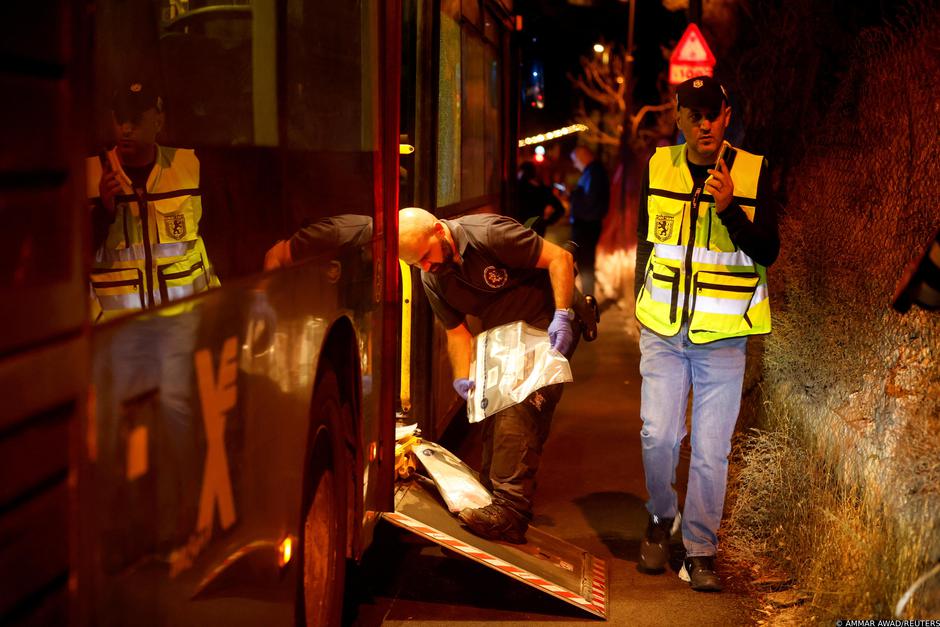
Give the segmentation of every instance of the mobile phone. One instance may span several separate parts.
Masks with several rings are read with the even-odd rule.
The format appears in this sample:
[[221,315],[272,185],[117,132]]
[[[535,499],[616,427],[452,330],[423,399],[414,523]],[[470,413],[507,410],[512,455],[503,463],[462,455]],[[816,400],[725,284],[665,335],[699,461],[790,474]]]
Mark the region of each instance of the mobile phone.
[[718,152],[718,158],[714,160],[716,169],[723,158],[724,160],[729,172],[731,171],[731,166],[734,162],[734,156],[739,153],[726,141],[721,141],[721,148]]
[[717,157],[715,163],[715,169],[718,165],[725,156],[727,152],[731,147],[729,143],[725,139],[721,146]]
[[563,192],[566,191],[566,186],[560,183],[553,183],[553,187]]
[[[728,172],[730,172],[736,152],[730,144],[724,139],[719,150],[713,169],[717,170],[719,166],[718,165],[724,158]],[[711,174],[706,179],[704,184],[706,184],[714,178]]]

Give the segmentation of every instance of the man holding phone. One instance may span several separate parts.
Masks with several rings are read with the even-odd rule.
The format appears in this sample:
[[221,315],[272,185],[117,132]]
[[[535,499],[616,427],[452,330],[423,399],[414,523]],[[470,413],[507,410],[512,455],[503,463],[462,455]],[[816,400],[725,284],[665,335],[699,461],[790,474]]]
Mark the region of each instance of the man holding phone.
[[[730,444],[740,406],[748,335],[770,333],[771,327],[766,268],[774,262],[779,252],[775,202],[771,193],[768,167],[763,157],[730,146],[723,138],[732,115],[727,93],[720,83],[709,76],[698,76],[677,86],[675,121],[687,143],[658,148],[650,160],[642,189],[639,210],[635,291],[637,295],[636,316],[640,323],[642,451],[647,490],[648,526],[640,547],[639,566],[646,572],[662,572],[669,558],[669,538],[680,525],[686,555],[679,575],[697,591],[720,591],[722,586],[715,570],[718,528],[723,511]],[[686,434],[686,414],[690,389],[693,393],[691,428],[692,451],[684,511],[680,516],[674,484],[681,442]]]

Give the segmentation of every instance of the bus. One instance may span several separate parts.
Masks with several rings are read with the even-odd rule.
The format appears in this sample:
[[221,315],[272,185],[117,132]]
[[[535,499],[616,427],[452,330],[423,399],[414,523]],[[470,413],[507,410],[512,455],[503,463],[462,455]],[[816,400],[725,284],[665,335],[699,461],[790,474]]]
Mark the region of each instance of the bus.
[[[417,204],[445,217],[476,211],[507,211],[515,125],[511,0],[366,0],[354,3],[313,0],[58,0],[54,11],[27,3],[7,9],[0,75],[7,98],[4,157],[0,165],[0,202],[7,224],[0,286],[5,303],[0,341],[0,387],[10,400],[0,422],[0,448],[4,590],[0,594],[0,621],[13,624],[147,625],[323,625],[340,623],[347,561],[361,558],[382,512],[393,511],[395,423],[416,422],[429,437],[441,435],[461,405],[451,388],[443,337],[417,290],[402,310],[402,269],[397,258],[397,210]],[[159,144],[195,149],[202,211],[197,231],[206,244],[202,267],[211,266],[221,285],[181,299],[157,298],[129,314],[97,322],[88,302],[93,249],[87,208],[93,159],[112,145],[111,94],[138,80],[158,85],[166,118]],[[263,272],[266,251],[299,231],[308,235],[308,256],[287,267]],[[174,233],[194,228],[158,215]],[[97,275],[98,287],[121,282]]]

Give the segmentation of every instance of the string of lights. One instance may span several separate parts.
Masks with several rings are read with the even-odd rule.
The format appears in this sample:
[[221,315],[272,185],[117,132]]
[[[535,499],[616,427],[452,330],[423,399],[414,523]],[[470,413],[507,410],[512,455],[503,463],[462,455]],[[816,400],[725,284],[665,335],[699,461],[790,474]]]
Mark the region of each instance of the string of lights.
[[534,144],[538,144],[565,136],[573,133],[582,132],[589,128],[583,124],[574,124],[556,130],[545,133],[532,136],[519,140],[518,145],[520,148]]

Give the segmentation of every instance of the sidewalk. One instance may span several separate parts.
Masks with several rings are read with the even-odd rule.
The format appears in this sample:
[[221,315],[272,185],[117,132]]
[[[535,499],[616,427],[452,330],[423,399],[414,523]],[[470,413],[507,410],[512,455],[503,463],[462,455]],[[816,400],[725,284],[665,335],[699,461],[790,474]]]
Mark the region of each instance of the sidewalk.
[[[644,575],[637,570],[639,544],[648,522],[644,504],[646,497],[640,445],[641,421],[639,415],[640,392],[639,353],[637,342],[627,336],[627,314],[613,307],[603,314],[598,340],[581,344],[573,360],[575,382],[568,385],[555,417],[540,469],[534,523],[547,531],[610,560],[610,625],[738,625],[754,623],[749,610],[755,605],[748,597],[728,590],[720,594],[695,593],[670,569],[659,575]],[[688,450],[684,444],[677,481],[682,489],[687,478]],[[673,561],[682,560],[678,551]]]
[[[614,308],[603,313],[598,340],[589,344],[582,342],[573,361],[574,383],[568,384],[555,416],[538,477],[534,524],[609,561],[610,624],[627,626],[694,625],[753,625],[754,600],[728,589],[720,594],[696,593],[671,570],[654,577],[637,572],[638,545],[646,527],[645,491],[640,449],[638,347],[626,332],[628,313]],[[368,599],[360,605],[358,625],[449,625],[457,623],[464,627],[495,625],[603,624],[578,610],[466,559],[445,555],[439,548],[393,532],[394,537],[381,545],[385,552],[369,560],[380,574],[371,578],[374,589],[363,591]],[[451,449],[473,467],[479,468],[480,425],[474,425],[460,448]],[[678,476],[679,486],[684,485],[689,454],[684,450]]]

